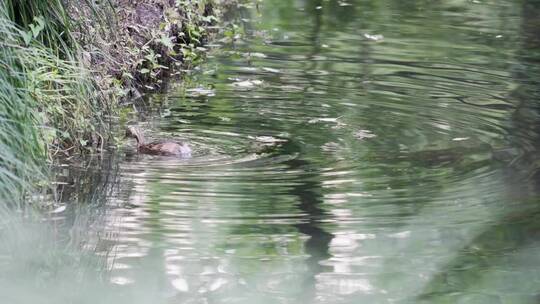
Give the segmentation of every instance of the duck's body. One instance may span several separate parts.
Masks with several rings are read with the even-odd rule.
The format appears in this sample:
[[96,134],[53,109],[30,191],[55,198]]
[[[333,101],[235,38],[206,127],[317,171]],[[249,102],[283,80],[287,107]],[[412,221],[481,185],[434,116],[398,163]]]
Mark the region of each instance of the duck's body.
[[183,143],[181,144],[173,142],[153,142],[148,144],[138,145],[138,153],[157,155],[168,156],[172,156],[191,157],[191,150],[187,144]]
[[186,158],[191,157],[191,148],[185,143],[180,143],[169,141],[145,143],[144,137],[141,130],[135,127],[131,126],[126,130],[126,136],[135,138],[137,141],[137,149],[139,153],[154,155],[169,156],[174,156]]

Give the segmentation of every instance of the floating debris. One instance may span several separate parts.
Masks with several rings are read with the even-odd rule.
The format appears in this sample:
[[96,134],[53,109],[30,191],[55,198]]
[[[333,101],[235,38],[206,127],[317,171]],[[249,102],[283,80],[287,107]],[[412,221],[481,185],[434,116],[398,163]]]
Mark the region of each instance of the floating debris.
[[249,137],[259,142],[265,144],[273,144],[287,142],[287,140],[270,136],[257,136],[253,137],[251,136]]
[[262,70],[273,73],[279,73],[282,72],[278,69],[263,67]]
[[379,34],[375,34],[373,35],[366,33],[365,32],[363,36],[367,39],[373,41],[382,41],[384,38],[384,36]]
[[315,118],[311,119],[307,122],[311,124],[321,122],[338,122],[338,118]]
[[327,142],[321,146],[321,150],[325,152],[336,152],[342,149],[342,147],[339,143],[335,142]]
[[261,80],[244,80],[242,81],[238,81],[231,84],[234,87],[238,89],[251,89],[257,86],[259,86],[263,84],[263,81]]
[[347,126],[347,124],[340,121],[337,121],[335,125],[331,127],[333,128],[331,129],[340,129],[346,126]]
[[454,141],[464,141],[470,139],[469,137],[457,137],[452,139]]
[[61,205],[59,206],[53,210],[48,213],[53,214],[61,213],[67,209],[66,205]]
[[377,135],[372,132],[368,130],[358,130],[352,135],[356,138],[360,140],[377,137]]
[[267,58],[267,55],[263,54],[264,53],[252,52],[248,52],[243,54],[245,56],[243,57],[252,58]]
[[201,87],[196,87],[198,88],[194,88],[188,89],[186,91],[188,96],[192,97],[207,96],[215,96],[215,91],[212,89]]
[[218,72],[214,69],[208,69],[210,70],[206,70],[201,73],[204,75],[216,75],[217,73]]

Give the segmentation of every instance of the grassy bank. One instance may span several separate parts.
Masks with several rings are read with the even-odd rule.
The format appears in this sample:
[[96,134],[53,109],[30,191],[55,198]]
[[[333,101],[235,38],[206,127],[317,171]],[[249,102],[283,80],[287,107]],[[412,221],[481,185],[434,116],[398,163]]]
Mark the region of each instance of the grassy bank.
[[[47,14],[49,9],[54,10],[54,5],[44,8],[32,7],[28,1],[23,8],[21,3],[8,1],[0,4],[0,91],[0,155],[0,200],[12,203],[20,202],[23,194],[46,176],[43,167],[50,150],[61,141],[71,145],[76,135],[83,132],[84,126],[91,124],[89,120],[94,107],[94,87],[91,79],[75,58],[76,48],[64,32],[59,32],[59,16],[54,16],[41,14],[34,17],[29,16],[40,9]],[[62,10],[61,5],[55,9]]]
[[23,196],[37,186],[47,184],[46,163],[57,154],[81,153],[89,149],[99,150],[107,141],[109,131],[105,122],[108,117],[114,117],[119,99],[140,95],[141,91],[155,90],[159,87],[163,78],[171,74],[175,68],[199,60],[198,47],[207,35],[206,29],[216,20],[212,4],[207,0],[189,1],[142,1],[110,0],[99,4],[88,0],[50,1],[32,0],[20,1],[8,0],[0,3],[0,201],[15,204],[24,201]]

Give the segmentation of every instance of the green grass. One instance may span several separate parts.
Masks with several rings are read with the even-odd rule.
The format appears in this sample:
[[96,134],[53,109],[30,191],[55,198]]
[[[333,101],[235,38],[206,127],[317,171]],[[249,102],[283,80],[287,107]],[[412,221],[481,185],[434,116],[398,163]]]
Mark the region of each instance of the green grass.
[[45,146],[41,138],[38,118],[34,110],[37,106],[37,101],[31,97],[27,87],[27,80],[23,72],[23,63],[20,57],[25,50],[19,46],[19,35],[18,30],[12,22],[7,18],[5,4],[0,7],[0,201],[11,203],[20,202],[23,193],[31,188],[36,178],[42,177],[44,172],[40,169],[45,155]]

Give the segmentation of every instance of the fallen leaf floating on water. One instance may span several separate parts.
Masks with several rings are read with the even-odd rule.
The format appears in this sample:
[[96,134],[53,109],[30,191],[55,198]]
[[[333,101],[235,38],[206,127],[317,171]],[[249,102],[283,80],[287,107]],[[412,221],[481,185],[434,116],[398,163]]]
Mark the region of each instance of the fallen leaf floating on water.
[[339,143],[335,142],[327,142],[321,146],[321,149],[326,152],[336,152],[342,149],[342,147]]
[[195,88],[187,89],[186,91],[190,97],[207,96],[215,96],[215,91],[212,89],[210,89],[202,87],[197,87],[199,88]]
[[51,214],[61,213],[66,210],[66,205],[62,205],[49,212]]
[[242,54],[246,57],[251,58],[266,58],[267,56],[265,54],[256,52],[250,52]]
[[206,70],[201,73],[204,75],[214,75],[216,74],[216,70],[214,69],[208,69],[210,70]]
[[273,73],[278,73],[282,72],[278,69],[263,67],[262,69],[265,71]]
[[250,89],[263,84],[263,81],[261,80],[243,80],[245,81],[240,81],[233,83],[232,84],[233,87],[240,89]]
[[252,147],[259,153],[269,152],[270,151],[266,149],[270,149],[276,147],[282,146],[282,144],[288,141],[285,139],[279,138],[272,136],[266,136],[262,135],[264,136],[248,136],[249,139],[254,140],[252,143]]
[[373,41],[382,41],[384,38],[384,36],[379,34],[372,35],[367,33],[365,33],[364,36],[367,39]]
[[367,130],[358,130],[352,135],[356,138],[360,140],[366,139],[369,138],[373,138],[377,136],[377,135],[372,133],[371,131]]
[[253,139],[257,141],[258,142],[266,144],[271,144],[287,142],[287,140],[270,136],[247,136],[251,139]]
[[338,118],[315,118],[311,119],[307,122],[311,124],[319,122],[337,122],[338,120]]

